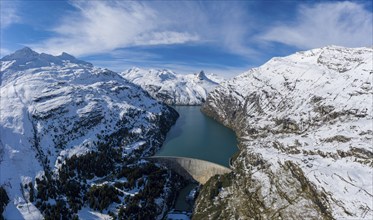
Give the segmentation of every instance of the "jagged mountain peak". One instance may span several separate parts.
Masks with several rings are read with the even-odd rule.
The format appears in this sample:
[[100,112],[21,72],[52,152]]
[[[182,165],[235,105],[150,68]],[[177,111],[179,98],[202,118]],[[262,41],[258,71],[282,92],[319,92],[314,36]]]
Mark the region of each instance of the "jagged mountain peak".
[[153,71],[157,73],[158,76],[162,81],[175,79],[176,78],[176,74],[170,70],[164,69],[160,70],[150,70],[149,72]]
[[23,47],[23,48],[16,51],[14,52],[17,53],[28,53],[39,54],[37,52],[33,50],[29,47],[25,46],[27,47]]
[[60,58],[64,60],[75,60],[77,59],[73,56],[65,52],[62,52],[62,54],[58,56]]
[[18,50],[13,53],[2,58],[1,61],[6,61],[17,60],[22,59],[33,58],[39,55],[40,54],[34,51],[30,48],[29,47],[25,47],[23,48]]
[[122,73],[122,75],[126,75],[128,79],[129,78],[137,78],[140,76],[147,78],[157,78],[157,79],[162,81],[173,80],[177,77],[175,73],[173,71],[166,69],[145,69],[137,67],[133,67]]
[[201,80],[203,80],[207,78],[205,73],[202,69],[197,75],[197,78]]
[[55,65],[62,66],[67,63],[81,65],[86,65],[91,67],[92,65],[91,63],[76,59],[75,57],[65,52],[58,56],[54,56],[49,54],[43,53],[38,53],[30,48],[29,47],[25,47],[19,50],[18,50],[11,54],[3,57],[0,61],[2,61],[4,65],[2,71],[7,69],[20,70],[32,68],[36,68]]

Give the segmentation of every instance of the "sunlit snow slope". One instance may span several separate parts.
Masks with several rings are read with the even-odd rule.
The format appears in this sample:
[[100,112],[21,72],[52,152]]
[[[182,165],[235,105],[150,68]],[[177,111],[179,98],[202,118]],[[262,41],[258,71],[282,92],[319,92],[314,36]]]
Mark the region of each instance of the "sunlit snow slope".
[[133,68],[121,73],[122,76],[132,82],[140,86],[147,91],[148,91],[151,96],[158,100],[170,105],[199,105],[205,102],[208,92],[215,88],[223,79],[214,74],[207,75],[202,71],[197,74],[189,74],[187,75],[177,74],[169,70],[157,70],[153,69],[147,70],[137,68]]
[[[373,219],[373,129],[372,106],[373,48],[347,48],[330,46],[298,53],[282,58],[274,58],[261,66],[248,71],[223,84],[210,93],[204,106],[203,111],[234,130],[239,137],[240,154],[235,156],[233,164],[234,173],[229,177],[231,184],[222,188],[218,194],[209,198],[207,190],[197,204],[195,217],[206,218],[235,218],[239,215],[243,219],[250,217],[268,219],[280,218],[285,219]],[[212,180],[210,187],[215,186]]]
[[[41,214],[30,201],[29,193],[22,186],[31,182],[36,188],[35,178],[47,174],[54,174],[49,179],[57,179],[58,169],[65,160],[73,155],[80,155],[97,150],[97,144],[99,140],[103,143],[102,137],[116,137],[120,142],[116,151],[124,157],[132,156],[133,149],[142,156],[151,154],[159,147],[168,129],[174,122],[177,116],[175,111],[155,100],[139,87],[127,81],[117,74],[108,70],[93,67],[90,63],[78,60],[65,53],[59,56],[36,53],[27,47],[1,59],[1,101],[0,110],[1,114],[0,123],[0,184],[6,191],[10,199],[9,203],[4,212],[4,216],[9,219],[41,219]],[[50,199],[50,204],[55,204]],[[113,172],[109,169],[107,173]]]

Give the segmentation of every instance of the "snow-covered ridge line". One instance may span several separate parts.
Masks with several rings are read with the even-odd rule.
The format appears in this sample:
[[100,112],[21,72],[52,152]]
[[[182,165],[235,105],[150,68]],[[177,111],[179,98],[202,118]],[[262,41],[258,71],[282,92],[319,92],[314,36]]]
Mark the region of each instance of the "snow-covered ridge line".
[[[373,74],[373,48],[348,48],[333,46],[299,52],[289,56],[273,58],[262,66],[250,70],[224,83],[211,92],[202,108],[205,113],[235,130],[239,138],[240,153],[233,163],[234,175],[229,176],[231,184],[220,189],[219,193],[212,200],[208,192],[203,193],[198,203],[194,217],[208,219],[212,216],[216,218],[251,218],[334,219],[373,219],[373,213],[373,130],[372,126],[373,116],[372,90]],[[222,180],[217,180],[211,182],[210,187]]]
[[33,68],[43,67],[56,65],[58,66],[62,66],[66,63],[79,65],[83,65],[89,67],[94,67],[91,63],[76,59],[75,57],[71,55],[64,52],[58,56],[54,56],[49,54],[41,53],[40,54],[34,51],[28,47],[26,47],[20,50],[19,50],[12,54],[5,56],[1,59],[2,65],[1,71],[4,71],[5,69],[22,70]]
[[177,74],[170,70],[165,69],[161,70],[151,69],[147,70],[138,68],[133,68],[121,73],[124,78],[140,86],[149,93],[152,97],[169,105],[201,105],[206,99],[208,92],[215,88],[220,83],[225,80],[213,74],[206,74],[202,71],[197,74],[189,74],[187,75]]
[[[152,217],[156,218],[166,206],[169,195],[175,181],[170,181],[170,175],[166,171],[145,162],[138,162],[139,157],[152,155],[161,145],[167,132],[178,116],[177,112],[171,108],[150,97],[146,91],[124,79],[116,73],[106,69],[96,68],[92,64],[79,60],[65,53],[59,56],[54,56],[33,51],[29,48],[24,48],[1,59],[0,85],[1,96],[0,103],[0,187],[5,190],[10,200],[3,214],[6,219],[72,219],[77,216],[90,219],[96,215],[100,218],[109,218],[108,212],[126,215],[126,204],[139,197],[139,192],[149,183],[159,194],[152,195],[159,203],[146,203],[153,206]],[[148,168],[163,174],[157,176],[157,184],[150,180],[151,174],[147,173]],[[137,186],[140,178],[148,180],[142,182],[143,187]],[[111,195],[111,198],[95,198],[99,195]],[[137,176],[133,177],[132,172],[136,172]],[[105,203],[96,202],[105,200]],[[91,213],[89,218],[86,213]],[[90,197],[90,203],[86,200]]]

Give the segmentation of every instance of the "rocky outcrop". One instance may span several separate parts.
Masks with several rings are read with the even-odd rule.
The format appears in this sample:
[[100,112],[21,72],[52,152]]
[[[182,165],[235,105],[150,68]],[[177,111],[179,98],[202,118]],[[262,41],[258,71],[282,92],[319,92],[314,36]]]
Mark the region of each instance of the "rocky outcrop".
[[325,219],[346,218],[369,219],[373,218],[373,197],[372,108],[372,62],[373,50],[369,48],[347,48],[332,46],[298,53],[284,58],[274,58],[259,68],[255,68],[223,84],[210,93],[202,108],[203,112],[236,131],[239,140],[240,154],[233,159],[233,174],[213,178],[204,187],[197,201],[194,219]]

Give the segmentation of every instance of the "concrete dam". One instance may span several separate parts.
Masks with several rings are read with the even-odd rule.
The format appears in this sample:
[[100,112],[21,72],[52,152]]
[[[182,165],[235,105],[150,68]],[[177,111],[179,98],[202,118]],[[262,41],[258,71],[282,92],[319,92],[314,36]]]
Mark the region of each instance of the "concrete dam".
[[228,168],[218,164],[213,163],[208,161],[191,158],[182,157],[164,156],[153,156],[151,157],[145,158],[151,161],[157,162],[166,166],[185,178],[190,180],[194,180],[204,185],[212,176],[219,174],[225,174],[231,172],[232,170]]

